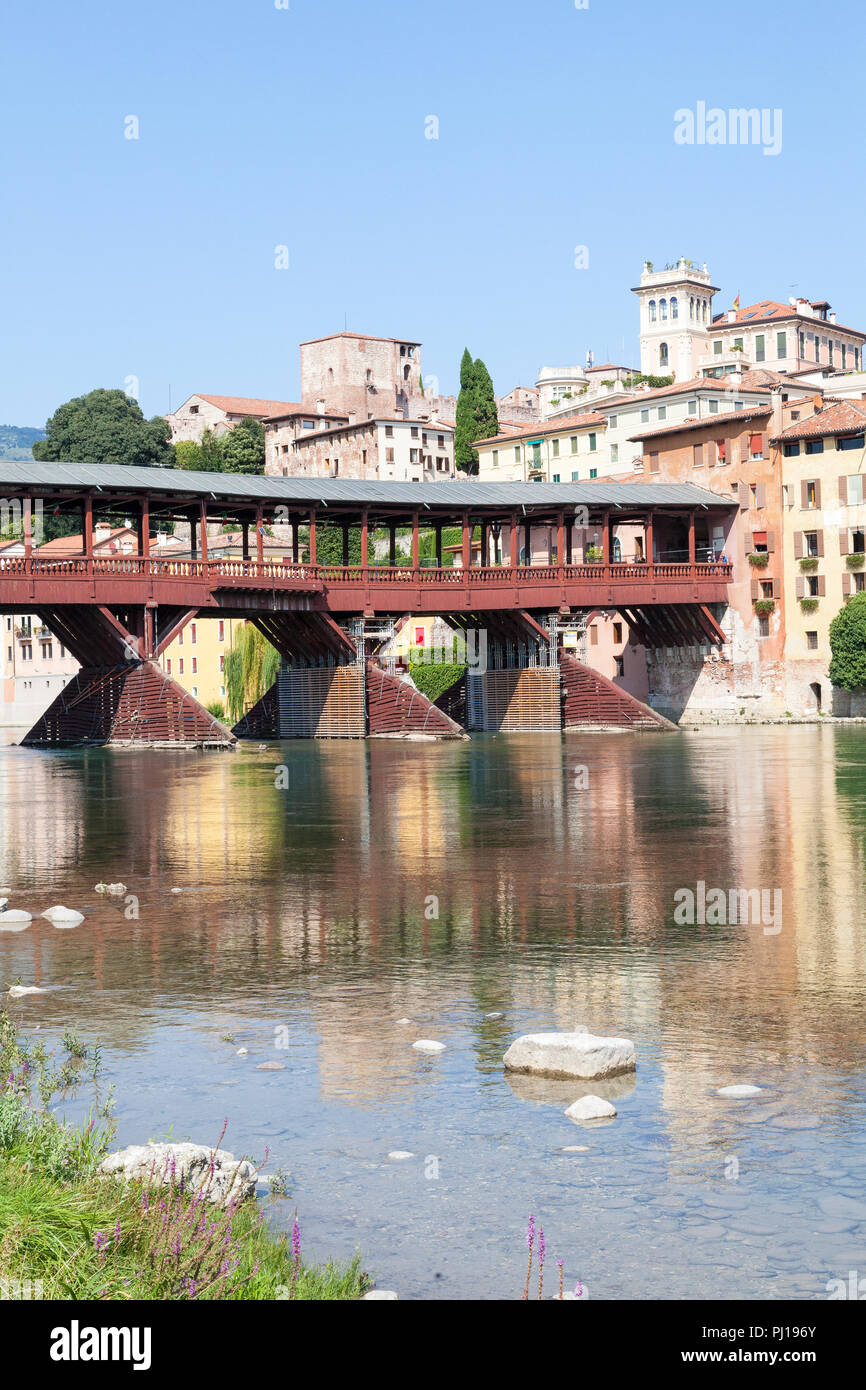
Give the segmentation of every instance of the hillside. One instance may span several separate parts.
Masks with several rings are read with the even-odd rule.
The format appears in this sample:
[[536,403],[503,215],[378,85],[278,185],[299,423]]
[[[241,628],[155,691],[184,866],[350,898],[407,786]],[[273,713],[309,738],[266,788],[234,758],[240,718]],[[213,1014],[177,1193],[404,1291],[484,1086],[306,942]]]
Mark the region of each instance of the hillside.
[[29,427],[20,427],[9,425],[0,425],[0,458],[10,460],[32,460],[32,447],[33,443],[45,437],[45,430]]

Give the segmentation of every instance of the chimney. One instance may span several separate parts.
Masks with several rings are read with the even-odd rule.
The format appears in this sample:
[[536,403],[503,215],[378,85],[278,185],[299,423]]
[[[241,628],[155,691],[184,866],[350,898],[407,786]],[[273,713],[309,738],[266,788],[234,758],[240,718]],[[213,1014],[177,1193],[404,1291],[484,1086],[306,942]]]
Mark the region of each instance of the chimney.
[[737,315],[736,310],[731,309],[727,313],[727,322],[731,323],[735,323],[737,320]]
[[316,402],[316,408],[317,412],[321,417],[325,412],[325,403],[324,399],[318,399]]
[[821,412],[823,407],[823,400],[821,394],[815,394],[813,398],[813,409],[816,414]]
[[168,538],[168,533],[161,531],[157,533],[157,546],[160,547],[166,545]]

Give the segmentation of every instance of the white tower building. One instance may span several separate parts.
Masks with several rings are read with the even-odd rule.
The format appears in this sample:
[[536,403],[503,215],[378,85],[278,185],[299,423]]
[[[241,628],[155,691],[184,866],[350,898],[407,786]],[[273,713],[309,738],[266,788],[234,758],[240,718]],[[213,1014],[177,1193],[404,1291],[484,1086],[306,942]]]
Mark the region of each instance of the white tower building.
[[719,288],[712,285],[706,265],[700,268],[682,257],[676,266],[656,271],[651,262],[645,262],[639,286],[633,288],[640,301],[640,344],[642,373],[650,375],[673,375],[678,382],[685,382],[698,374],[698,359],[706,355],[713,314],[712,301]]

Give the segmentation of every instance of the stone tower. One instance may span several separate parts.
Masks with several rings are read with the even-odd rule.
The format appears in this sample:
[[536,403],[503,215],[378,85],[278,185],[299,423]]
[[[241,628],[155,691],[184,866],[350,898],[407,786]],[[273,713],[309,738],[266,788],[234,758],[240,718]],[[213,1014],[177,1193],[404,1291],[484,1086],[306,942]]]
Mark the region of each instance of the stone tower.
[[640,332],[641,372],[651,375],[673,375],[677,381],[683,382],[699,375],[699,360],[708,354],[713,312],[712,301],[719,288],[712,285],[706,265],[700,268],[682,257],[675,266],[656,271],[651,262],[645,262],[639,285],[633,289],[640,301]]
[[411,416],[411,403],[416,396],[422,400],[420,344],[409,340],[387,339],[345,332],[300,344],[301,400],[306,409],[354,417],[359,421],[378,417]]

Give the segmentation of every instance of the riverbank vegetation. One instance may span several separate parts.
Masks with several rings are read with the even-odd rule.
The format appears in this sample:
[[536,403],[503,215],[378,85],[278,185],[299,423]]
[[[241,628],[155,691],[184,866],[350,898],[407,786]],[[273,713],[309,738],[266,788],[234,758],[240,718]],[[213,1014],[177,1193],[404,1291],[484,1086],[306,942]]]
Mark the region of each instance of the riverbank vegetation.
[[[273,1234],[266,1224],[266,1211],[254,1200],[217,1208],[176,1180],[162,1187],[98,1176],[97,1170],[113,1139],[112,1097],[102,1095],[100,1047],[87,1047],[69,1033],[51,1053],[40,1040],[34,1044],[23,1037],[6,1010],[0,1007],[0,1286],[4,1297],[39,1297],[47,1299],[169,1300],[351,1300],[361,1297],[368,1285],[357,1258],[347,1265],[310,1266],[302,1259],[300,1230],[295,1220],[291,1241]],[[87,1122],[69,1126],[50,1107],[87,1083],[93,1088],[94,1107]]]

